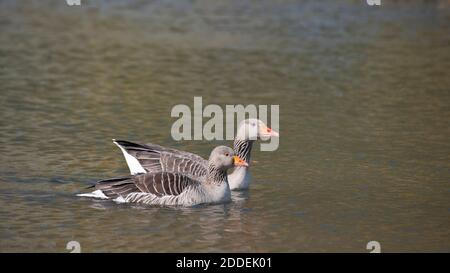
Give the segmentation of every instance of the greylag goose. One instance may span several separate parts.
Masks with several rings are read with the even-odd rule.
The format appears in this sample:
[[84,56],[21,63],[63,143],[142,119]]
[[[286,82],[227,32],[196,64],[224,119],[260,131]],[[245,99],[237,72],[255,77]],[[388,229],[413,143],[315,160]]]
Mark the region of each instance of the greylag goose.
[[152,205],[175,206],[192,206],[205,203],[219,203],[231,201],[231,196],[227,178],[227,170],[235,166],[248,166],[248,164],[239,157],[234,155],[234,151],[230,148],[225,146],[218,146],[212,151],[208,161],[206,175],[201,177],[194,177],[183,173],[166,171],[152,172],[121,178],[117,178],[98,181],[93,187],[97,190],[90,194],[79,194],[79,196],[96,197],[101,197],[110,199],[114,199],[119,202],[139,203]]
[[[164,147],[150,143],[144,145],[121,140],[112,140],[120,148],[124,155],[131,173],[132,174],[144,173],[148,172],[150,173],[162,171],[174,171],[190,175],[197,178],[204,177],[207,173],[207,161],[201,157],[192,153]],[[263,121],[256,119],[245,119],[240,124],[234,142],[234,153],[245,161],[250,165],[250,156],[253,142],[259,138],[278,137],[279,133],[269,128]],[[235,190],[248,189],[250,182],[250,174],[248,166],[240,166],[235,168],[233,172],[228,175],[228,182],[231,190]]]

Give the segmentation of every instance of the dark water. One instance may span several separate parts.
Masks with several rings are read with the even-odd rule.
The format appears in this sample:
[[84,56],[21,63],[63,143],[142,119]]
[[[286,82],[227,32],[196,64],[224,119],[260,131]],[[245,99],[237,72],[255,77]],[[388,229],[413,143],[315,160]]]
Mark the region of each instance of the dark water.
[[[380,242],[382,251],[450,251],[450,6],[448,1],[382,1],[382,7],[369,7],[362,1],[174,1],[82,1],[82,7],[68,7],[64,1],[0,1],[0,252],[66,252],[66,243],[72,240],[80,242],[83,252],[247,251],[291,252],[320,251],[367,252],[366,243],[373,240]],[[193,96],[203,96],[203,104],[280,104],[280,148],[274,152],[254,151],[253,182],[250,191],[234,193],[231,204],[188,208],[156,208],[89,200],[74,196],[96,180],[127,174],[128,170],[120,152],[110,140],[114,138],[157,143],[206,155],[220,142],[193,141],[175,142],[170,136],[172,106],[182,103],[193,105]]]

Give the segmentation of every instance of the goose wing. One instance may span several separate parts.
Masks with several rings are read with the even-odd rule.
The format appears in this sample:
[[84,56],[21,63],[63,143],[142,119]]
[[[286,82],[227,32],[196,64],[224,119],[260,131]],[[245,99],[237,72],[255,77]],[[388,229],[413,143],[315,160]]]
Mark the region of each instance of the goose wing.
[[101,190],[108,198],[116,198],[120,196],[125,197],[131,193],[151,193],[159,197],[168,196],[168,195],[175,196],[180,194],[191,186],[196,186],[200,185],[200,182],[186,175],[180,173],[162,172],[158,172],[154,173],[148,173],[126,177],[116,178],[98,181],[94,186],[97,190]]
[[146,144],[139,144],[122,140],[114,140],[114,142],[122,151],[132,174],[142,173],[171,172],[186,174],[195,178],[199,178],[205,176],[207,172],[207,161],[198,155],[191,153],[150,143]]

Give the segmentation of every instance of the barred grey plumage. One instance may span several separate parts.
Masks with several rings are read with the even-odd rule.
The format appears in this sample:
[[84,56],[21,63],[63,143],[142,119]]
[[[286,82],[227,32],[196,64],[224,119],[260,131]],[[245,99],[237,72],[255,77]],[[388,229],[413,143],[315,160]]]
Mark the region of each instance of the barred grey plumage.
[[[97,182],[94,186],[96,190],[100,190],[106,197],[114,199],[120,199],[125,202],[129,202],[159,205],[171,205],[190,206],[203,203],[216,203],[225,202],[230,200],[230,191],[227,178],[227,170],[235,165],[234,153],[231,148],[223,146],[218,146],[212,152],[206,166],[206,175],[200,176],[194,176],[187,173],[174,172],[170,170],[163,170],[155,172],[150,172],[127,177],[108,179]],[[194,166],[197,164],[190,164]]]
[[114,140],[114,143],[126,151],[128,154],[137,159],[141,166],[144,168],[146,172],[152,173],[159,172],[176,172],[190,175],[197,178],[205,176],[207,172],[207,161],[201,157],[192,153],[177,150],[150,143],[146,144],[139,144],[122,140]]

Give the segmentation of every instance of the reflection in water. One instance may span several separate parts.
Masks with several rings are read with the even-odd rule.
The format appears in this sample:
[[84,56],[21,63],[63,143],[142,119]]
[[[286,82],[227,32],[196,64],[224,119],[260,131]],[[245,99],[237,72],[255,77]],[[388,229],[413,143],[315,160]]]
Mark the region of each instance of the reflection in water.
[[[449,1],[436,1],[383,3],[381,8],[374,9],[355,1],[260,1],[256,4],[245,1],[146,2],[142,1],[91,1],[78,8],[68,7],[61,1],[8,1],[0,1],[0,183],[0,251],[39,251],[64,252],[68,241],[77,240],[85,252],[246,251],[357,251],[366,252],[367,241],[378,240],[383,251],[449,251],[450,149],[449,140],[450,62],[448,26],[450,22]],[[172,107],[177,104],[192,105],[193,96],[202,96],[204,104],[280,104],[280,148],[274,152],[254,151],[253,182],[250,191],[234,192],[230,204],[189,208],[156,208],[80,198],[74,196],[96,180],[129,173],[122,154],[110,140],[116,138],[158,143],[207,156],[212,148],[222,142],[193,141],[175,142],[170,137]]]

